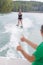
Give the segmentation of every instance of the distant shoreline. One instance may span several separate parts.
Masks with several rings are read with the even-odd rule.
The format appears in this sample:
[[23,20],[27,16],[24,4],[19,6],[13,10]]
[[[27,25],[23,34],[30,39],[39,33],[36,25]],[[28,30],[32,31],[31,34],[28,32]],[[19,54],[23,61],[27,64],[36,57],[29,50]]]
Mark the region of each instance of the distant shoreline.
[[[32,11],[28,12],[21,12],[24,13],[43,13],[43,12],[38,12],[40,11],[36,12],[32,12],[34,11],[30,12]],[[4,15],[2,14],[8,14],[12,13],[12,12],[8,13],[0,13],[0,14]],[[13,13],[18,13],[19,12],[15,12]]]
[[[40,11],[30,11],[28,12],[22,12],[25,13],[43,13],[43,10],[42,12]],[[18,11],[11,11],[14,12],[20,12]]]

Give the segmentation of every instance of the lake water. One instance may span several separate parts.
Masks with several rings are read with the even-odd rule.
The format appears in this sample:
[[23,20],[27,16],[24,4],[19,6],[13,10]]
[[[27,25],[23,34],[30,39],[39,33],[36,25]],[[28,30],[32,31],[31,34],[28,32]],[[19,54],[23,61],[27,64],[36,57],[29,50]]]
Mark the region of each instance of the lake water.
[[7,57],[20,58],[24,58],[20,52],[16,52],[18,51],[16,49],[17,45],[21,44],[23,48],[27,53],[32,54],[34,51],[34,49],[29,46],[25,43],[24,45],[24,43],[20,41],[20,37],[23,35],[27,38],[34,42],[35,43],[37,43],[39,45],[42,40],[40,32],[40,27],[43,23],[43,13],[22,13],[23,15],[23,29],[21,29],[21,28],[16,26],[16,25],[18,21],[17,17],[18,19],[18,12],[11,12],[13,13],[5,14],[0,14],[0,56],[4,57],[2,56]]

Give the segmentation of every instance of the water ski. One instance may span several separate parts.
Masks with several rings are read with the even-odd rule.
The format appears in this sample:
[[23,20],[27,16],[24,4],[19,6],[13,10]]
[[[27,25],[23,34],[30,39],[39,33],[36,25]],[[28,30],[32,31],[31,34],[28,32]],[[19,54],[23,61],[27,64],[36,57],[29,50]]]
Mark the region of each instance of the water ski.
[[23,26],[19,26],[22,28],[23,28]]
[[23,26],[15,25],[18,27],[23,28]]

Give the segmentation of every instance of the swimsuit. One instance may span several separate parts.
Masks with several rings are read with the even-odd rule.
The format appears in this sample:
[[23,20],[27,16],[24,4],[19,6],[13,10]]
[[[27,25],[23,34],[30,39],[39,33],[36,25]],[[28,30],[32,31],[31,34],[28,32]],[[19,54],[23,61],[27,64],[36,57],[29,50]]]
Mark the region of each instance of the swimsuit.
[[21,20],[22,18],[22,14],[20,14],[19,16],[18,14],[18,19]]

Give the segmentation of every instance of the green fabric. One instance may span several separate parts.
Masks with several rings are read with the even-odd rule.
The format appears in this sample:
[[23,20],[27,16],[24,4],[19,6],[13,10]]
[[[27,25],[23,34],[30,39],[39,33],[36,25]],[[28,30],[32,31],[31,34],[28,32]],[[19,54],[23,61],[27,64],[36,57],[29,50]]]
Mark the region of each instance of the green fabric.
[[33,54],[35,57],[35,61],[31,63],[33,64],[31,65],[43,65],[43,41],[37,48],[35,52]]

